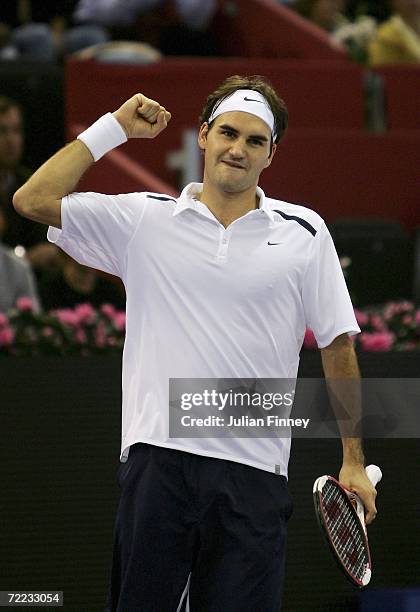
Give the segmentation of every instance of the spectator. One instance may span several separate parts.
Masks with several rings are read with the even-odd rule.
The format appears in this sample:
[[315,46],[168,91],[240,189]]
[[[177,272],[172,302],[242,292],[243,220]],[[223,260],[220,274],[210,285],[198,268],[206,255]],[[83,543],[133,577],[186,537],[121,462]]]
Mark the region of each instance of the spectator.
[[118,0],[79,0],[74,16],[75,20],[81,23],[93,23],[105,26],[111,30],[114,39],[121,39],[141,41],[149,44],[167,55],[213,55],[217,52],[214,38],[209,30],[210,25],[218,4],[216,0],[176,0],[172,2],[165,0],[128,0],[123,4]]
[[22,111],[20,105],[15,101],[5,96],[0,96],[0,206],[4,219],[4,226],[3,242],[12,249],[20,246],[25,248],[27,257],[34,268],[38,270],[48,269],[58,263],[58,249],[46,241],[46,233],[40,225],[18,215],[12,204],[12,197],[15,190],[25,183],[31,173],[21,162],[23,154],[24,142],[24,132]]
[[345,4],[344,0],[297,0],[294,7],[302,16],[307,18],[316,25],[327,32],[332,33],[348,22],[343,13]]
[[27,0],[18,0],[15,2],[2,2],[0,17],[0,59],[12,60],[21,57],[26,57],[31,60],[48,61],[52,61],[54,57],[54,48],[52,36],[47,23],[33,23],[31,17],[31,3]]
[[60,58],[96,44],[102,44],[108,41],[110,37],[106,29],[100,25],[90,22],[82,24],[78,24],[74,22],[73,17],[74,12],[79,0],[43,0],[43,2],[32,2],[32,20],[38,22],[48,22],[53,38],[56,56]]
[[79,264],[64,252],[60,252],[62,263],[61,269],[56,275],[44,278],[39,285],[39,290],[43,306],[46,311],[68,307],[73,307],[80,303],[89,302],[93,307],[98,307],[105,303],[109,303],[121,310],[125,310],[125,299],[122,290],[112,281],[100,275],[93,269]]
[[66,55],[92,45],[106,42],[109,38],[108,34],[103,27],[93,24],[73,25],[72,16],[77,0],[45,0],[41,3],[28,0],[18,0],[2,9],[0,28],[0,59],[16,59],[20,58],[50,62],[56,61]]
[[393,15],[377,29],[376,35],[369,46],[369,54],[370,64],[374,66],[382,64],[420,63],[420,0],[393,0]]
[[18,299],[22,297],[28,297],[32,300],[35,311],[39,311],[40,307],[35,280],[28,262],[23,259],[16,256],[11,249],[7,248],[1,241],[2,236],[6,228],[3,212],[0,209],[0,312],[5,312],[15,306]]

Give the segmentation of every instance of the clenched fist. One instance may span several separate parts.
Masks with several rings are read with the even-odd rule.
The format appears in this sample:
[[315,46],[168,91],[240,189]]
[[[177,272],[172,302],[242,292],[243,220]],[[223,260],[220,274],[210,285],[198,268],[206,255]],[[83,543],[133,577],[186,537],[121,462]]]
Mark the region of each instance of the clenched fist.
[[126,133],[127,138],[154,138],[167,127],[168,122],[171,118],[171,113],[157,102],[148,98],[142,94],[138,93],[124,103],[118,110],[113,113],[114,117],[118,120]]

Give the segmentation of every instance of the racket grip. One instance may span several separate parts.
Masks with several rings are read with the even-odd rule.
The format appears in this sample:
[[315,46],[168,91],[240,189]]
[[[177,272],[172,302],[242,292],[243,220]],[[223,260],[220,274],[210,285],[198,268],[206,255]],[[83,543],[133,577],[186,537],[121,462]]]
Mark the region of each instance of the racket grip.
[[378,466],[371,464],[365,468],[366,473],[373,486],[375,487],[378,482],[382,479],[382,474],[381,470]]

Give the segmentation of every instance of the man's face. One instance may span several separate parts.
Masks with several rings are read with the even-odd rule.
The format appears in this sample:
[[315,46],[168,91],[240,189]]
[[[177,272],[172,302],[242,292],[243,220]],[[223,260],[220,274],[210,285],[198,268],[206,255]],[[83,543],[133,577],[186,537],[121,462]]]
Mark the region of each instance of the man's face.
[[204,181],[223,192],[228,193],[240,193],[256,187],[262,170],[269,166],[276,149],[275,144],[270,155],[271,132],[266,123],[258,117],[249,113],[238,111],[222,113],[215,120],[210,131],[206,122],[201,126],[198,139],[199,146],[204,152]]
[[21,159],[23,151],[23,130],[21,113],[18,108],[13,107],[0,115],[0,168],[12,169],[18,165]]

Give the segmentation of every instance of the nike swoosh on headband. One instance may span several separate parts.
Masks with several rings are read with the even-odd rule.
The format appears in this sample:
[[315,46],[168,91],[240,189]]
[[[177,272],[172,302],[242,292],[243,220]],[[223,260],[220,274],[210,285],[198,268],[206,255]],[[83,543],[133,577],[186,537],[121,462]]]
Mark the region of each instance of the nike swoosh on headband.
[[274,245],[279,245],[283,243],[279,242],[281,243],[275,243],[268,241],[268,242],[267,244],[271,246]]
[[251,101],[260,103],[264,104],[261,100],[251,99],[253,98],[244,97],[243,99],[246,101]]

